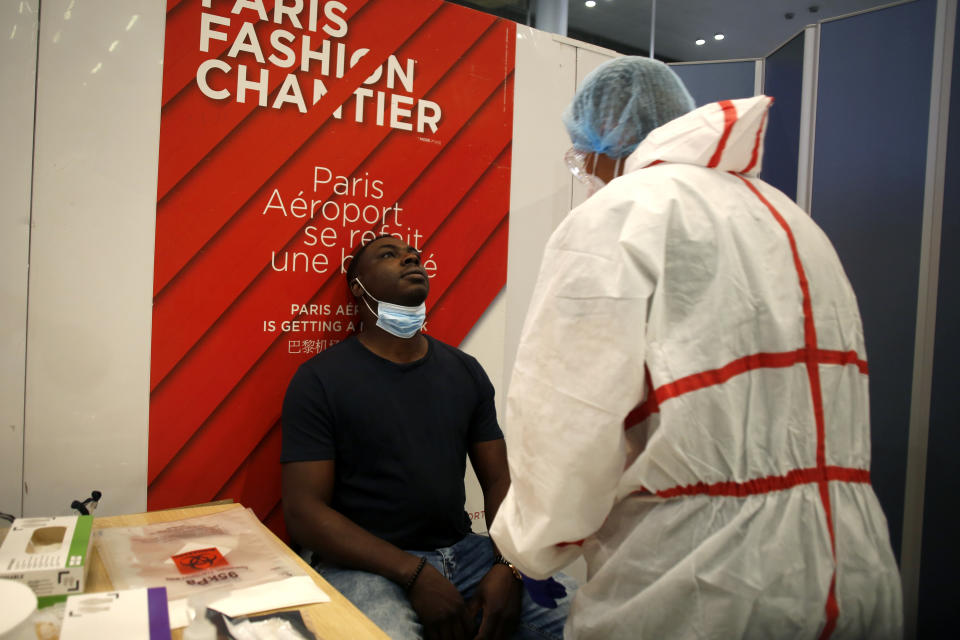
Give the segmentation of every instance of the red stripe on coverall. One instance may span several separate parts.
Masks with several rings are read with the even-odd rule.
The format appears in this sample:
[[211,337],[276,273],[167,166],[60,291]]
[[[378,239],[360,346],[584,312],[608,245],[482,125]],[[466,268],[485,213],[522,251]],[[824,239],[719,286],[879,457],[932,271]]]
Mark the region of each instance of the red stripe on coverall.
[[652,378],[648,367],[644,364],[644,375],[646,391],[644,400],[633,409],[627,416],[624,421],[625,430],[643,421],[653,413],[659,412],[659,403],[654,389],[652,385]]
[[801,363],[805,364],[811,359],[821,364],[855,365],[861,373],[867,374],[869,370],[867,362],[861,359],[855,351],[815,350],[811,353],[805,348],[787,352],[751,354],[735,360],[717,369],[692,374],[661,386],[653,390],[649,370],[645,369],[647,388],[647,392],[643,401],[628,414],[624,421],[624,428],[628,429],[644,421],[651,415],[660,411],[660,404],[675,397],[711,386],[723,383],[737,375],[754,370],[768,368],[782,368]]
[[713,155],[707,165],[708,168],[716,168],[719,164],[725,147],[737,118],[736,108],[730,100],[723,100],[718,103],[722,109],[724,117],[724,130]]
[[[840,482],[869,484],[871,479],[869,470],[849,467],[825,466],[793,470],[783,475],[762,477],[741,482],[731,481],[722,481],[709,484],[700,482],[690,485],[682,485],[654,491],[642,487],[630,493],[629,496],[654,496],[665,499],[670,499],[683,496],[705,495],[717,497],[744,497],[788,490],[800,485],[836,481]],[[582,546],[586,539],[581,539],[576,541],[556,543],[556,547]]]
[[667,489],[655,491],[640,489],[631,493],[631,495],[654,495],[666,499],[682,496],[704,495],[730,497],[744,497],[787,490],[801,485],[834,481],[853,483],[870,483],[870,470],[835,466],[826,466],[792,470],[785,475],[761,477],[741,482],[723,481],[709,484],[702,483],[672,487]]
[[762,140],[762,134],[768,113],[767,109],[763,113],[760,125],[757,130],[756,134],[755,143],[752,151],[750,163],[739,173],[747,173],[756,166],[759,156],[759,151]]
[[[802,293],[804,322],[804,331],[807,356],[806,364],[810,385],[811,396],[816,425],[817,447],[816,459],[818,468],[826,468],[825,451],[825,424],[822,391],[819,373],[819,365],[814,356],[817,349],[817,338],[812,309],[809,285],[799,254],[795,238],[789,225],[777,210],[747,178],[734,173],[765,206],[785,232],[790,246]],[[820,638],[824,639],[829,638],[836,624],[839,613],[835,590],[836,572],[836,541],[828,483],[825,477],[819,483],[819,490],[830,536],[834,567],[830,589],[825,607],[826,622]]]

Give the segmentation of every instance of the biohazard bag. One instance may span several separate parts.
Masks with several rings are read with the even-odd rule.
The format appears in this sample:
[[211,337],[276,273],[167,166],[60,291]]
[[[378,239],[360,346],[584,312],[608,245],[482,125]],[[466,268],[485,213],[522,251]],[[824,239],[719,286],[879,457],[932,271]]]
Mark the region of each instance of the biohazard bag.
[[288,552],[275,540],[249,510],[237,508],[215,514],[143,526],[103,529],[96,533],[95,544],[115,589],[165,586],[170,600],[219,591],[229,591],[305,574]]

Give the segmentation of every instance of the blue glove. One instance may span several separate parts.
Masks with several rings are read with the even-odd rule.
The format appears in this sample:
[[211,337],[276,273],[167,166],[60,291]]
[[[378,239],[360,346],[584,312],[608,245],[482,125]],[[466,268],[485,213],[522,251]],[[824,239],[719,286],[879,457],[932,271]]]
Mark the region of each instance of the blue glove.
[[521,574],[524,585],[532,600],[540,606],[553,609],[558,607],[557,600],[566,596],[567,592],[565,587],[560,583],[551,577],[545,580],[535,580],[525,575]]

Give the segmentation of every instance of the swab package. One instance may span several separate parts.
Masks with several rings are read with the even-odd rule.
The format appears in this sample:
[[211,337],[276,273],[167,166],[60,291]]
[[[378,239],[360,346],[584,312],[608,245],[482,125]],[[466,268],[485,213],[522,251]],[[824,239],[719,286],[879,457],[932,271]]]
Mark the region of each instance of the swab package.
[[165,586],[170,600],[193,596],[229,591],[305,574],[291,557],[247,509],[236,508],[215,514],[156,524],[123,528],[106,528],[96,533],[96,546],[115,589]]

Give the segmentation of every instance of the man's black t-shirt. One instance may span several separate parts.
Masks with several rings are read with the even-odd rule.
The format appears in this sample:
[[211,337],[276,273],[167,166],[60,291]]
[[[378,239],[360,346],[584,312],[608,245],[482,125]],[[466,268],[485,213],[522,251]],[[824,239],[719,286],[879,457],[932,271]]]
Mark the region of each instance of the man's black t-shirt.
[[355,336],[327,349],[302,365],[291,380],[284,400],[282,422],[283,429],[282,462],[335,460],[335,483],[331,506],[363,528],[401,548],[423,550],[453,545],[470,531],[470,520],[464,509],[464,476],[468,444],[503,438],[496,418],[493,387],[477,360],[459,350],[428,337],[428,353],[420,360],[399,365],[371,353]]

